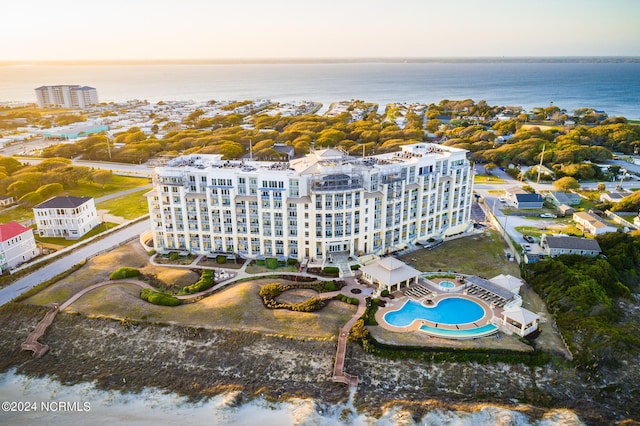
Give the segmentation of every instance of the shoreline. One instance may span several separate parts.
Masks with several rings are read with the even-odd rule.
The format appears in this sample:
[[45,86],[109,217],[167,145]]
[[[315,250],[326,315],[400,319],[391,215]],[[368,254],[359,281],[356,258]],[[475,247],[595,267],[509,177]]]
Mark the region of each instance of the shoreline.
[[[347,404],[350,394],[346,386],[331,381],[335,339],[301,338],[261,334],[256,332],[201,329],[168,325],[134,324],[101,318],[89,318],[76,314],[61,314],[44,338],[53,349],[39,360],[18,348],[21,341],[42,314],[44,308],[27,305],[13,306],[12,312],[0,311],[0,319],[9,327],[0,344],[2,354],[0,372],[5,373],[15,369],[16,373],[30,377],[50,378],[67,385],[92,382],[97,389],[137,394],[153,389],[185,396],[189,402],[202,402],[234,391],[234,405],[241,405],[262,398],[270,402],[310,400],[322,411]],[[432,362],[415,359],[391,360],[367,354],[358,346],[350,344],[347,349],[345,369],[359,376],[361,381],[352,401],[355,413],[379,418],[396,409],[409,413],[414,418],[420,418],[436,409],[473,412],[489,405],[524,413],[527,417],[536,420],[558,410],[572,410],[584,421],[603,423],[613,420],[614,410],[583,396],[595,394],[572,369],[554,370],[553,366],[529,367],[518,364],[486,364],[454,362]],[[584,399],[575,401],[577,394]]]

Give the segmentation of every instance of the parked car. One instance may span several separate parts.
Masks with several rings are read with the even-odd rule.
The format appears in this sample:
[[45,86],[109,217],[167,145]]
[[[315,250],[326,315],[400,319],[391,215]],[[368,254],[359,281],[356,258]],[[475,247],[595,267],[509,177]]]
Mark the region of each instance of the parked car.
[[535,241],[535,240],[532,236],[526,235],[524,235],[523,238],[529,243],[534,243]]
[[525,243],[526,244],[523,244],[524,249],[528,252],[532,251],[531,250],[531,246],[530,245]]
[[557,218],[557,216],[553,214],[549,213],[544,213],[540,214],[540,217],[543,218]]

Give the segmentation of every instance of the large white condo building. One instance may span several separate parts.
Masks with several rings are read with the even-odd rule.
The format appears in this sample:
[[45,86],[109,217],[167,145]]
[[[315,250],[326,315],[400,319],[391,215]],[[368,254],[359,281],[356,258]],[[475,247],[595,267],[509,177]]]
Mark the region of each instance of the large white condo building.
[[285,162],[225,161],[218,155],[191,155],[179,157],[154,170],[154,189],[147,194],[155,249],[160,252],[187,251],[198,254],[239,253],[246,257],[266,256],[320,259],[338,251],[354,255],[373,253],[382,254],[417,241],[460,233],[469,228],[472,197],[473,174],[465,150],[426,143],[402,146],[402,151],[362,158],[349,156],[336,149],[316,151],[304,157]]
[[53,107],[76,108],[84,108],[89,106],[99,104],[98,99],[97,90],[93,87],[74,85],[57,85],[53,86],[42,86],[35,89],[37,99],[39,107]]

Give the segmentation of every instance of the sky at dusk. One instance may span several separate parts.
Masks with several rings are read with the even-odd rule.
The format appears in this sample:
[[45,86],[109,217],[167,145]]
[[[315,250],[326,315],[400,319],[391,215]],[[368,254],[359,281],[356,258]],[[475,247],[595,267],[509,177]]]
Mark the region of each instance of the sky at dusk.
[[2,7],[0,30],[0,61],[59,60],[108,60],[286,58],[390,58],[508,56],[640,56],[640,1],[636,0],[500,0],[482,1],[458,0],[454,2],[423,0],[326,0],[320,1],[292,0],[112,0],[103,2],[80,0],[8,0]]

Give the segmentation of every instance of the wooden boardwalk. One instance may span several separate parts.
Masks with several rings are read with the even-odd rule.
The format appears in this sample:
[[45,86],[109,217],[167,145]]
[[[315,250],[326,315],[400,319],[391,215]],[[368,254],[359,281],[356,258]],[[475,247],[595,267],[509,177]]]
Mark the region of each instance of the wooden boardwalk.
[[[346,355],[346,350],[349,333],[354,323],[362,317],[366,309],[365,296],[359,294],[350,296],[356,296],[360,302],[357,311],[347,323],[339,331],[337,350],[335,360],[332,381],[343,383],[356,388],[358,384],[358,377],[344,372],[344,363]],[[349,278],[344,280],[349,282]],[[354,279],[352,283],[356,283]]]
[[[49,346],[38,341],[44,334],[53,321],[57,313],[65,309],[87,293],[95,289],[108,285],[128,283],[136,285],[142,288],[154,288],[143,282],[135,280],[119,280],[117,281],[106,281],[92,285],[80,291],[69,298],[61,306],[56,306],[49,311],[30,334],[21,346],[22,350],[30,350],[34,352],[34,357],[39,358],[49,350]],[[355,297],[360,301],[356,312],[339,331],[338,341],[332,379],[334,382],[338,382],[346,384],[352,387],[357,387],[358,383],[358,377],[344,372],[344,366],[348,337],[353,324],[362,317],[366,309],[365,294],[349,294],[349,297]],[[321,298],[331,298],[342,292],[340,291],[322,293]],[[344,279],[351,285],[346,286],[343,291],[356,285],[355,280],[351,278]],[[197,294],[183,296],[179,298],[192,298],[201,295]]]
[[23,350],[29,350],[33,351],[33,355],[35,358],[39,358],[45,354],[49,350],[49,346],[38,341],[44,334],[49,326],[53,321],[59,310],[58,306],[54,306],[50,311],[46,313],[42,320],[38,323],[35,329],[30,333],[25,342],[20,345]]
[[151,286],[140,281],[128,280],[121,280],[119,281],[105,281],[88,287],[80,291],[72,296],[60,306],[56,306],[49,311],[21,345],[21,349],[33,351],[33,356],[38,359],[49,350],[49,346],[38,341],[44,334],[55,318],[58,312],[62,311],[85,294],[97,288],[102,287],[107,285],[127,283],[137,285],[142,288],[152,288]]

